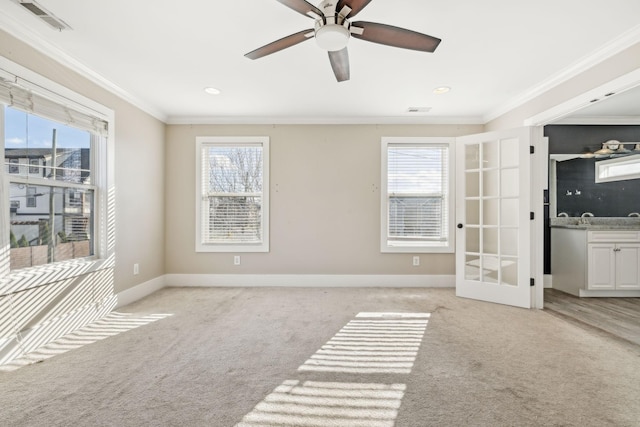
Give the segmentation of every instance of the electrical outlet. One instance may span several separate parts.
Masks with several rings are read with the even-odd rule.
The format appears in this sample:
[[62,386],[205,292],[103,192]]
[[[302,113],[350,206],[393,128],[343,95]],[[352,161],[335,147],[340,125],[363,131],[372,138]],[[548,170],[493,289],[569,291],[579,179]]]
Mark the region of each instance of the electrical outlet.
[[241,264],[241,260],[240,256],[234,256],[234,265],[239,265]]
[[139,264],[137,263],[136,262],[133,266],[133,273],[134,275],[138,275],[139,273]]
[[420,257],[418,256],[413,256],[413,266],[419,266],[420,264]]

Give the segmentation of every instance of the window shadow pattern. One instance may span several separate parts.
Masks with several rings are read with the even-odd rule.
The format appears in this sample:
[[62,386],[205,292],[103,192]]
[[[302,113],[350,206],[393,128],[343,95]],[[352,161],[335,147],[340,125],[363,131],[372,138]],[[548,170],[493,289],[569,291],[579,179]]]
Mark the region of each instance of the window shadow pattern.
[[393,318],[393,314],[381,315],[370,318],[359,317],[351,321],[346,325],[318,351],[298,369],[299,371],[334,372],[362,374],[375,373],[388,373],[409,374],[416,358],[429,318],[409,318],[406,314],[402,317]]
[[14,359],[10,362],[0,366],[0,372],[4,372],[13,371],[25,366],[41,362],[55,356],[81,347],[137,328],[171,316],[171,314],[159,314],[139,315],[128,313],[111,312],[97,321],[88,324],[76,330],[21,356]]
[[[401,382],[388,384],[370,382],[312,381],[286,380],[244,417],[235,427],[301,426],[310,427],[393,427],[407,386]],[[321,376],[326,372],[334,381],[337,375],[350,375],[350,379],[365,377],[370,374],[410,375],[430,317],[430,313],[364,313],[359,314],[345,326],[302,365],[298,368],[298,372],[317,373]]]
[[390,427],[394,425],[406,386],[401,384],[352,383],[334,382],[326,382],[287,380],[279,386],[238,423],[235,427],[280,426],[324,426],[347,427]]

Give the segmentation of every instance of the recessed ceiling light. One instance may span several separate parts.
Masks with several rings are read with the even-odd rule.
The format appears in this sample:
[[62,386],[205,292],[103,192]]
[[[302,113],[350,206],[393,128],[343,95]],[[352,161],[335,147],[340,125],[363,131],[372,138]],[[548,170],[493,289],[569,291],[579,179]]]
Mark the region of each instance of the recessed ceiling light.
[[435,94],[443,94],[448,93],[451,89],[451,88],[446,86],[442,86],[434,89],[433,92]]
[[203,90],[208,94],[213,95],[218,95],[222,92],[218,89],[213,87],[207,87]]

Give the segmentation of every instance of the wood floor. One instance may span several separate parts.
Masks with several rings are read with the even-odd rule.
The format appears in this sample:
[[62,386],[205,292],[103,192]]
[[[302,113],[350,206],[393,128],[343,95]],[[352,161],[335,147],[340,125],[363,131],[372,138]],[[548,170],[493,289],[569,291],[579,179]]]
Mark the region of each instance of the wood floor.
[[587,327],[593,328],[639,346],[640,346],[640,298],[579,298],[554,289],[545,289],[545,309],[551,313]]

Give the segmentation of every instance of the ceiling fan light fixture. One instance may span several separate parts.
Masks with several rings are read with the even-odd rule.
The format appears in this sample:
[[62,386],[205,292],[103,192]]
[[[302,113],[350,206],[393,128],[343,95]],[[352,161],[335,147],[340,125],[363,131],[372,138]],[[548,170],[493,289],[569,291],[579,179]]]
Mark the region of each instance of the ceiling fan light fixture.
[[441,41],[439,38],[395,26],[365,21],[357,21],[352,24],[350,20],[369,4],[372,0],[322,0],[317,7],[306,0],[277,0],[282,4],[297,12],[315,20],[313,29],[299,31],[267,44],[244,55],[246,57],[253,60],[272,54],[291,47],[308,40],[313,37],[320,48],[328,52],[331,67],[338,82],[349,80],[349,56],[346,47],[350,38],[354,37],[368,42],[429,53],[433,53]]
[[318,46],[327,51],[338,51],[344,49],[347,45],[350,35],[350,33],[348,29],[342,25],[334,24],[326,24],[315,30],[315,36]]

